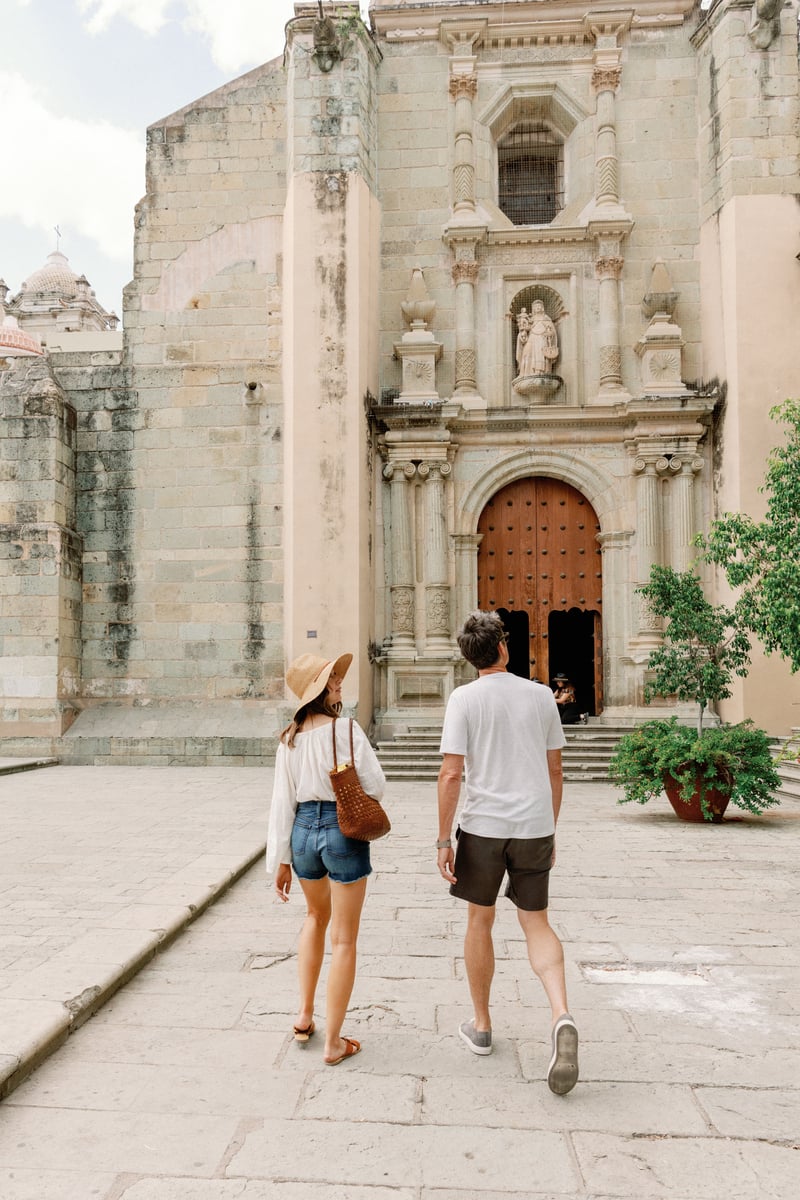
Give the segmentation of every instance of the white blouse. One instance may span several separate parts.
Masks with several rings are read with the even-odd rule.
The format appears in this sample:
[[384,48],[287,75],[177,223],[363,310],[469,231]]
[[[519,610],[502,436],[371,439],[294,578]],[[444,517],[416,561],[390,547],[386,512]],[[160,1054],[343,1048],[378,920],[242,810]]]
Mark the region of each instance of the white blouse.
[[[274,873],[280,863],[291,864],[291,836],[297,804],[309,801],[336,801],[329,774],[333,766],[332,736],[330,722],[306,732],[297,733],[293,749],[281,741],[278,746],[268,832],[266,866],[269,873]],[[353,740],[356,770],[364,790],[379,801],[384,795],[386,780],[377,756],[360,726],[353,721]],[[337,759],[340,765],[350,761],[349,720],[339,718],[336,724]]]

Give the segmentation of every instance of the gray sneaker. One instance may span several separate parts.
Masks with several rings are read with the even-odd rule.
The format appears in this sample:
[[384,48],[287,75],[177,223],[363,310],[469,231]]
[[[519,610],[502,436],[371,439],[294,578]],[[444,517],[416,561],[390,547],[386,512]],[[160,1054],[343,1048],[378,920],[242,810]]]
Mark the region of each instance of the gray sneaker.
[[565,1095],[574,1087],[578,1079],[578,1032],[573,1018],[565,1013],[555,1023],[552,1033],[553,1054],[548,1069],[547,1080],[550,1090],[559,1095]]
[[472,1052],[478,1055],[489,1055],[492,1051],[492,1031],[476,1031],[473,1019],[460,1024],[458,1031],[459,1036],[466,1044]]

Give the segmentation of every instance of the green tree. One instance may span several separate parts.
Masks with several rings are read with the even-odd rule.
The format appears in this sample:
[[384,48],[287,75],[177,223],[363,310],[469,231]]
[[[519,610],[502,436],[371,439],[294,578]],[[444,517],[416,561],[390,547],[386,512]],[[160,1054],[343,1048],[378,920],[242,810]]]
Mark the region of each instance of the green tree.
[[770,451],[764,485],[759,489],[768,496],[766,518],[759,522],[744,514],[727,513],[713,522],[707,539],[700,536],[695,541],[703,550],[705,560],[721,567],[731,587],[739,590],[736,612],[741,624],[757,636],[768,653],[777,652],[789,661],[793,672],[800,670],[800,400],[788,400],[770,411],[771,418],[786,423],[788,431],[785,443]]
[[648,703],[654,695],[665,696],[676,695],[680,700],[696,702],[698,706],[697,737],[701,737],[704,713],[709,704],[731,695],[730,683],[733,675],[745,677],[749,666],[750,642],[736,611],[722,605],[714,606],[705,597],[700,580],[692,570],[678,572],[669,567],[653,565],[648,584],[637,590],[645,599],[652,613],[667,620],[663,643],[651,653],[647,664],[654,676],[645,686],[645,699]]

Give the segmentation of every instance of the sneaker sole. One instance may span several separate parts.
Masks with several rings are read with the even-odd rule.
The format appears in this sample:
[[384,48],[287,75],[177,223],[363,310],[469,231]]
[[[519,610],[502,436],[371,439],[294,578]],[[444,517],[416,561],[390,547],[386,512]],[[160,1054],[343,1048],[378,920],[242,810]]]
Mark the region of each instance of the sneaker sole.
[[476,1046],[474,1042],[463,1031],[459,1025],[458,1031],[458,1035],[473,1053],[477,1055],[484,1056],[491,1054],[492,1050],[491,1044],[487,1047],[482,1047]]
[[572,1023],[565,1023],[557,1028],[555,1035],[555,1047],[548,1070],[547,1080],[550,1090],[556,1095],[565,1095],[573,1089],[578,1079],[578,1030]]

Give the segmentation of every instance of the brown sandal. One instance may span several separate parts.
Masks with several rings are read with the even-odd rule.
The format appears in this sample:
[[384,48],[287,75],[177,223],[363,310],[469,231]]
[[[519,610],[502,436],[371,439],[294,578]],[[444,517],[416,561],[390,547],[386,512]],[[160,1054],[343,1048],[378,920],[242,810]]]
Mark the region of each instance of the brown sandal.
[[315,1031],[315,1024],[312,1018],[312,1020],[307,1027],[303,1028],[296,1025],[293,1028],[294,1038],[295,1042],[306,1044]]
[[326,1065],[337,1065],[346,1059],[358,1053],[361,1048],[361,1043],[355,1039],[343,1036],[342,1040],[346,1043],[346,1050],[338,1057],[332,1060],[324,1059]]

